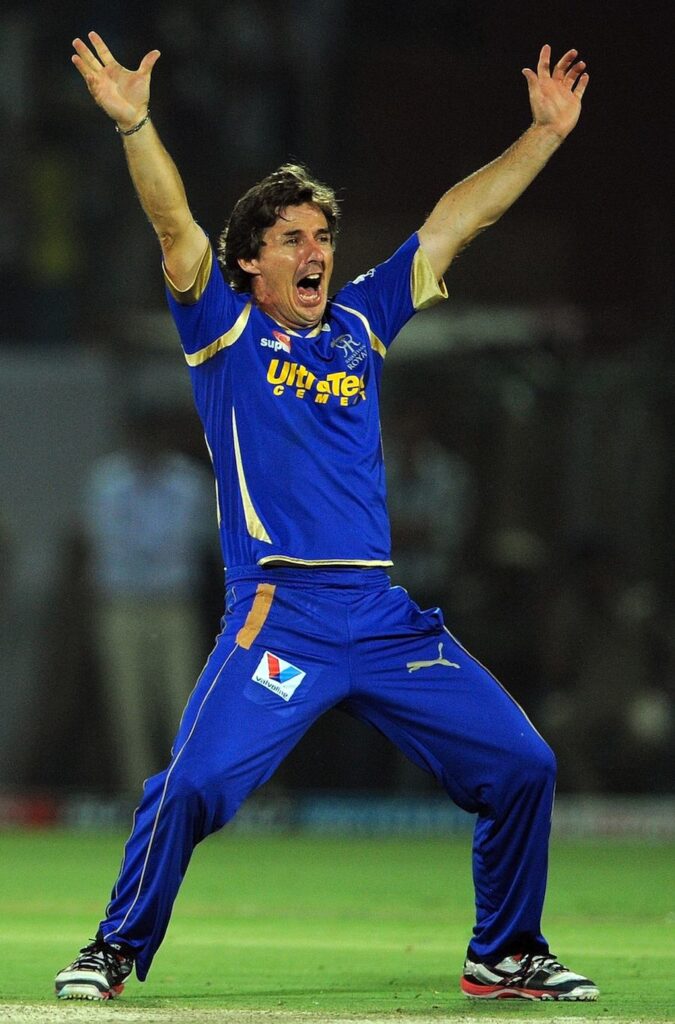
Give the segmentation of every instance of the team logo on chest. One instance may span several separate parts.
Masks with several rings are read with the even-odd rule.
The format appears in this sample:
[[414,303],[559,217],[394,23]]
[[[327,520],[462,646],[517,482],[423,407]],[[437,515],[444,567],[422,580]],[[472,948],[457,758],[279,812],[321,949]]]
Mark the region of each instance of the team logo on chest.
[[348,369],[353,370],[366,360],[367,354],[366,345],[362,342],[354,339],[351,334],[344,334],[331,341],[331,347],[340,351],[343,355]]

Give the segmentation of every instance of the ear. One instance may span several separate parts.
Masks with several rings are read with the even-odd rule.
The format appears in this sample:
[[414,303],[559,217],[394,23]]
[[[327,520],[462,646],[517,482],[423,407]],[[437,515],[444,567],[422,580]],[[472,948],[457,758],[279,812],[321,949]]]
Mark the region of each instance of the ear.
[[250,259],[238,258],[237,262],[241,269],[253,276],[259,276],[261,272],[259,268],[259,263],[256,258]]

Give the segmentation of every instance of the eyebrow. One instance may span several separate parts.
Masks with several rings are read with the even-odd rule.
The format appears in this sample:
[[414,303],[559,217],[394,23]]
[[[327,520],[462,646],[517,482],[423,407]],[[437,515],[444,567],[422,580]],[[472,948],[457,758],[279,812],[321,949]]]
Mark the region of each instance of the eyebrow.
[[[297,228],[299,229],[290,229],[282,233],[282,237],[291,237],[300,235],[304,233],[303,229]],[[315,235],[326,234],[331,234],[330,228],[327,226],[317,229],[314,233]]]

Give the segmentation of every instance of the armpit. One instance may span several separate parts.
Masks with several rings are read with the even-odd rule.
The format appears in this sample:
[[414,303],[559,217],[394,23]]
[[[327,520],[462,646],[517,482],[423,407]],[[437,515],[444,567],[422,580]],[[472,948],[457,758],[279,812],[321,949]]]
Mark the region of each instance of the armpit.
[[174,299],[182,305],[190,305],[196,303],[204,292],[209,280],[213,263],[213,251],[210,244],[207,245],[193,281],[188,287],[182,290],[175,285],[168,273],[165,264],[161,263],[166,284]]

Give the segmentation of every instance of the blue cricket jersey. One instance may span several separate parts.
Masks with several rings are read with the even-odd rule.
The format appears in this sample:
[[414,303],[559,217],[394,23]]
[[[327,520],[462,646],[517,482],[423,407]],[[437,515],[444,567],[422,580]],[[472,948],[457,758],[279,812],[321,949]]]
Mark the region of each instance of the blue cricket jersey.
[[255,565],[338,566],[382,567],[392,565],[379,414],[379,390],[386,349],[413,313],[448,296],[442,281],[438,282],[415,234],[390,259],[343,287],[328,303],[321,325],[300,332],[283,327],[256,306],[250,294],[237,293],[226,283],[209,245],[192,287],[179,292],[167,276],[168,303],[179,332],[216,479],[219,530],[225,567],[231,569]]

